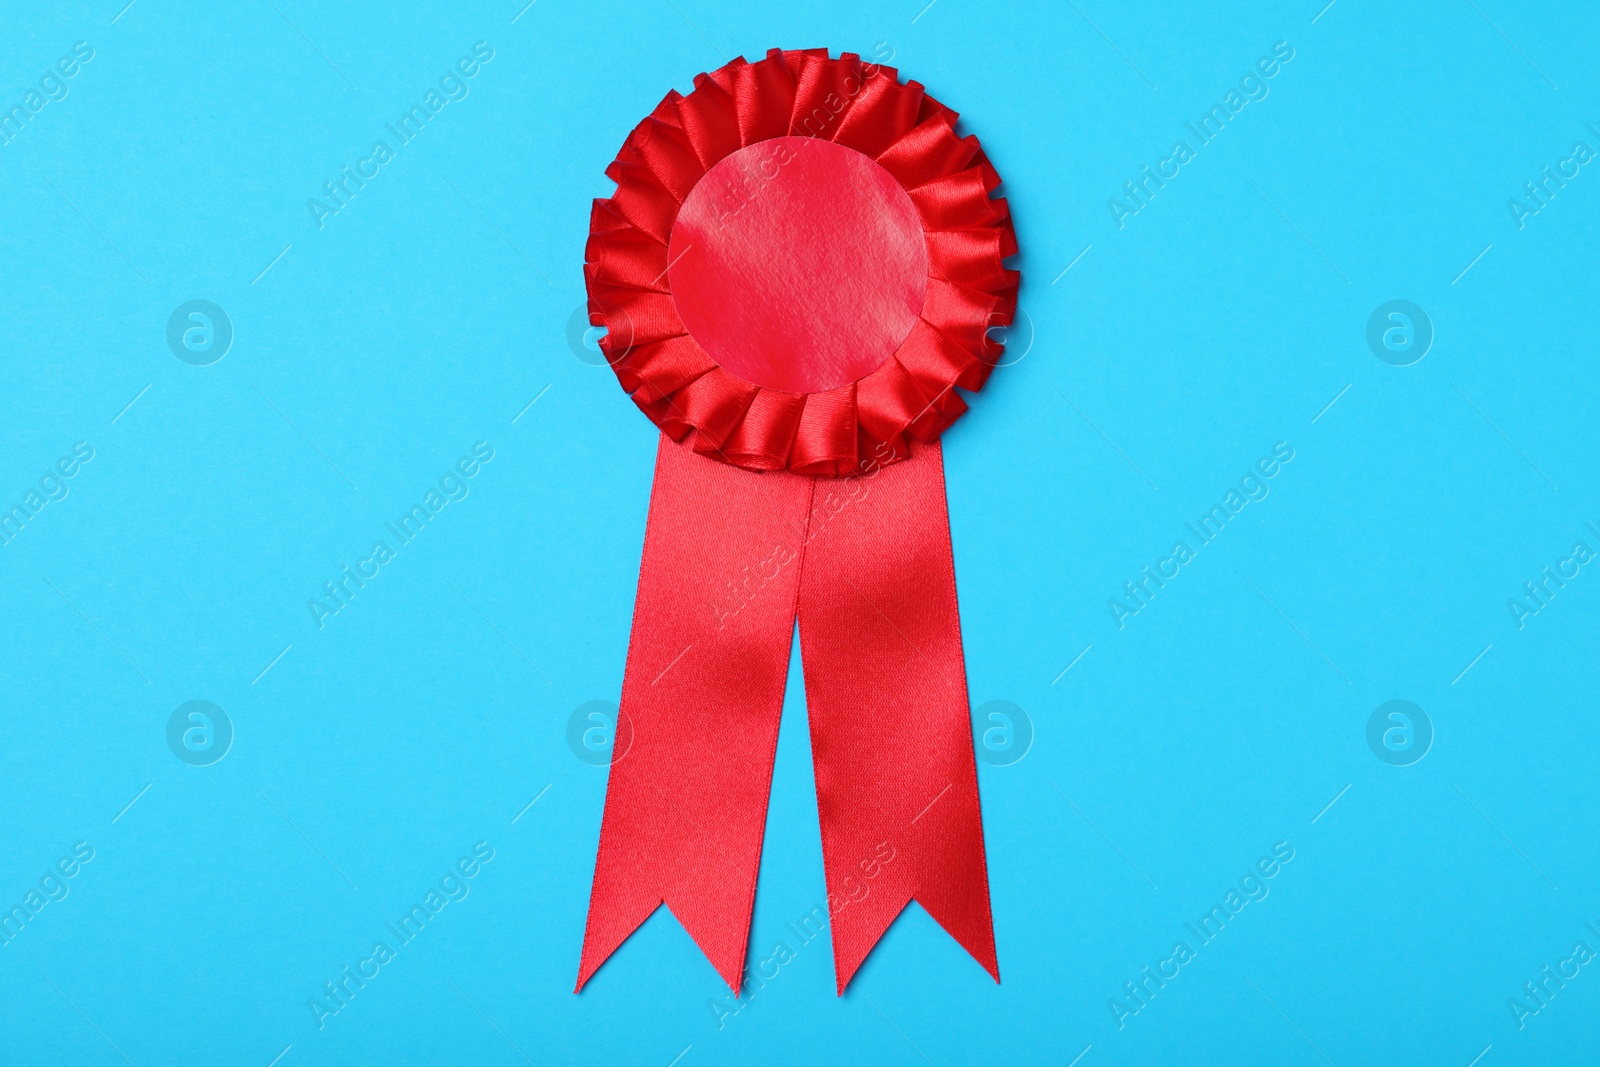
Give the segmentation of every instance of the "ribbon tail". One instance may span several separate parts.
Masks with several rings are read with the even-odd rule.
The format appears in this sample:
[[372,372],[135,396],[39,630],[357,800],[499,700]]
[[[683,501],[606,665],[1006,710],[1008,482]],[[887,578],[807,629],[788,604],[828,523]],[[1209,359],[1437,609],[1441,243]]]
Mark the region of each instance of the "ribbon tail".
[[662,435],[660,439],[619,716],[631,726],[632,741],[611,766],[577,989],[581,987],[636,928],[664,902],[737,996],[744,965],[793,629],[812,479],[782,472],[757,474],[702,456]]
[[999,982],[940,447],[916,444],[910,458],[858,478],[819,481],[813,502],[799,600],[800,633],[838,988],[840,995],[881,936],[913,898]]

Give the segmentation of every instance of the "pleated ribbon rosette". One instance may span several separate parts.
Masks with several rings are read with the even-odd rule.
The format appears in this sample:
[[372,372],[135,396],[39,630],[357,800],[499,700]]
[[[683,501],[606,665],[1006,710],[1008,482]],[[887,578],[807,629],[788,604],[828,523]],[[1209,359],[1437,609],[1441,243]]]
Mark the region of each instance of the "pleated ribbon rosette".
[[594,203],[585,266],[591,324],[607,328],[600,345],[626,392],[661,431],[620,710],[632,737],[611,768],[577,988],[664,902],[737,995],[741,986],[793,629],[798,619],[838,991],[842,991],[892,921],[913,898],[998,981],[939,436],[967,407],[955,389],[979,390],[1003,351],[991,331],[1012,322],[1020,276],[1002,263],[1018,249],[1005,200],[990,197],[1001,181],[974,138],[955,133],[957,115],[893,70],[847,53],[773,50],[755,64],[738,59],[664,99],[629,135],[608,171],[617,192]]

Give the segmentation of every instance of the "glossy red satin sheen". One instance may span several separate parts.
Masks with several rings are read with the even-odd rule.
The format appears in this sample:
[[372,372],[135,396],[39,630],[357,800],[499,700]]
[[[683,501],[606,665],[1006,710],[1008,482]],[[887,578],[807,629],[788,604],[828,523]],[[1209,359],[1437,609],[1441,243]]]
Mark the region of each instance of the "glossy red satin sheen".
[[716,163],[694,187],[677,214],[668,244],[669,278],[674,305],[689,334],[721,368],[755,386],[793,393],[822,392],[851,384],[881,366],[904,341],[918,317],[926,296],[928,261],[921,221],[911,198],[888,171],[858,150],[811,137],[780,137],[745,146]]
[[[635,731],[629,751],[610,771],[578,986],[664,901],[731,986],[739,986],[750,922],[800,576],[798,548],[787,564],[759,567],[775,548],[803,538],[815,479],[783,473],[758,475],[698,456],[664,437],[660,440],[621,701]],[[727,598],[726,583],[741,582],[746,562],[766,577],[749,600]]]
[[608,328],[601,344],[623,387],[662,431],[621,702],[635,729],[632,747],[611,769],[577,987],[664,901],[737,994],[742,979],[792,634],[799,620],[837,982],[841,992],[893,919],[914,898],[998,980],[938,435],[967,408],[955,388],[979,390],[1003,349],[987,331],[1012,321],[1019,276],[1002,265],[1018,249],[997,175],[973,138],[955,135],[956,114],[886,68],[824,51],[773,51],[754,65],[740,59],[698,79],[687,97],[671,92],[631,134],[608,171],[618,191],[594,204],[585,267],[591,323]]
[[[887,928],[913,898],[995,978],[999,978],[992,928],[980,807],[940,445],[913,445],[910,459],[849,482],[817,480],[799,595],[799,629],[824,858],[831,904],[836,981],[840,994]],[[882,863],[885,847],[894,859]]]
[[635,726],[632,749],[611,768],[578,988],[661,903],[666,903],[736,994],[741,986],[791,639],[798,613],[838,990],[842,990],[886,929],[914,898],[998,980],[940,452],[938,445],[917,446],[909,458],[854,479],[816,479],[782,473],[757,475],[708,459],[661,438],[621,705]]
[[[631,133],[606,173],[618,183],[614,196],[593,203],[585,269],[591,323],[608,328],[601,347],[630,398],[663,432],[705,456],[748,469],[843,477],[857,474],[876,456],[909,454],[909,441],[933,442],[967,407],[955,389],[979,390],[1004,350],[988,329],[1012,322],[1019,279],[1002,261],[1018,250],[1005,199],[992,198],[1001,180],[973,138],[955,134],[956,114],[890,69],[847,53],[833,60],[825,50],[773,51],[755,64],[739,59],[697,79],[689,95],[670,93]],[[794,139],[826,145],[859,153],[891,177],[916,211],[927,266],[920,306],[889,358],[878,360],[877,342],[900,331],[897,320],[873,319],[875,301],[848,289],[806,283],[781,255],[740,261],[735,287],[760,293],[761,314],[784,322],[780,330],[733,298],[702,289],[685,306],[693,328],[680,313],[670,249],[680,214],[705,195],[701,187],[723,162],[764,143]],[[800,350],[831,352],[819,383],[840,382],[830,388],[790,392],[764,383],[803,384],[777,376],[801,364],[793,350],[767,358],[740,347],[773,336],[807,338]],[[794,301],[851,334],[872,342],[859,353],[844,356],[806,322],[784,315],[774,299],[784,279],[803,281]],[[780,202],[757,187],[727,225],[745,225]],[[853,193],[831,184],[790,190],[808,204]],[[847,247],[816,251],[828,280],[854,252]],[[901,229],[898,220],[870,237],[875,244]],[[882,271],[853,284],[876,287],[885,280]],[[805,221],[790,218],[778,224],[802,229]]]

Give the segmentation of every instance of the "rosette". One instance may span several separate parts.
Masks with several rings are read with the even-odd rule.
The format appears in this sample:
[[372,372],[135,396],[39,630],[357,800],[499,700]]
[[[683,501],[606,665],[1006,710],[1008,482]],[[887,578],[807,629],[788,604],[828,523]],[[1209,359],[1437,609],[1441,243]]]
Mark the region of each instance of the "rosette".
[[608,329],[600,345],[626,391],[667,437],[744,469],[842,477],[909,455],[907,437],[931,443],[967,408],[955,389],[979,390],[1003,347],[989,331],[1012,322],[1020,276],[1001,262],[1018,251],[1006,201],[990,197],[1001,181],[974,138],[956,135],[956,115],[913,82],[899,83],[896,71],[847,54],[832,60],[825,50],[773,51],[754,65],[740,59],[698,78],[687,97],[672,91],[630,134],[606,174],[618,183],[615,195],[594,202],[585,266],[591,324]]
[[593,204],[585,267],[591,323],[607,328],[600,345],[624,389],[661,432],[620,707],[632,741],[611,767],[577,987],[665,902],[737,995],[743,980],[776,742],[795,624],[798,619],[837,984],[840,993],[893,920],[915,899],[998,980],[939,437],[967,408],[957,389],[979,390],[1003,350],[991,331],[1012,322],[1020,277],[1002,262],[1018,249],[999,177],[974,138],[956,134],[957,115],[891,69],[849,54],[773,50],[755,64],[738,59],[664,99],[629,135],[608,171],[617,192]]

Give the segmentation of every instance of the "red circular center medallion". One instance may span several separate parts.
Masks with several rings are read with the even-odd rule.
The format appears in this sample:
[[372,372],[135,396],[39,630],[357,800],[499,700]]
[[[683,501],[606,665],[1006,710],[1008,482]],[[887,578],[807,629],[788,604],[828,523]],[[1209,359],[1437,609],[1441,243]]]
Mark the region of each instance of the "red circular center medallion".
[[723,158],[695,185],[683,203],[669,236],[668,273],[673,302],[689,334],[721,368],[755,386],[793,393],[822,392],[857,381],[883,364],[907,338],[923,308],[928,280],[928,256],[922,221],[909,195],[887,170],[858,150],[818,138],[786,136],[753,143]]

